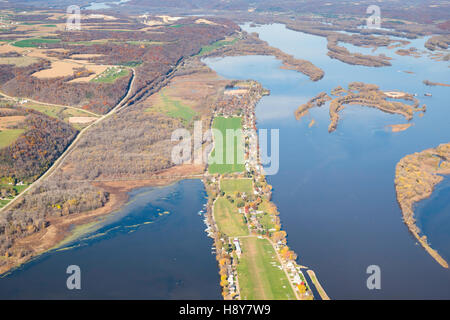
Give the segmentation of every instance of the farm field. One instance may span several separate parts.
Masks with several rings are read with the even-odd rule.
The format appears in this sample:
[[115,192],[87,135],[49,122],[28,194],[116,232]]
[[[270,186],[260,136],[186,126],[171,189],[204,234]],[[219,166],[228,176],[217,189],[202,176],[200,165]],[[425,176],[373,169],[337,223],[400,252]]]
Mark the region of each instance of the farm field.
[[30,57],[22,56],[20,57],[1,57],[0,60],[0,64],[10,64],[14,65],[18,67],[25,67],[37,62],[38,62],[38,59],[33,57]]
[[61,41],[60,39],[51,39],[37,38],[33,38],[35,39],[30,39],[20,40],[16,42],[13,43],[13,47],[14,46],[21,48],[32,48],[37,47],[41,44],[53,43],[57,43]]
[[250,179],[221,179],[220,184],[220,190],[226,193],[243,192],[244,192],[248,195],[252,193],[253,189],[252,180]]
[[[221,137],[223,142],[222,155],[222,159],[218,159],[218,161],[223,163],[211,163],[208,169],[210,174],[217,173],[223,174],[228,173],[239,172],[243,172],[245,168],[244,163],[238,163],[238,149],[243,157],[244,151],[244,146],[243,142],[242,137],[235,139],[233,145],[227,145],[226,138],[226,133],[228,128],[234,130],[238,129],[242,129],[242,119],[239,117],[226,118],[224,117],[216,117],[213,122],[212,128],[217,129],[221,132],[222,137],[214,136],[214,140],[218,141]],[[227,155],[232,154],[234,155],[234,159],[233,163],[226,163]],[[214,149],[211,154],[211,157],[214,158],[216,154],[216,149]]]
[[69,122],[69,118],[74,117],[92,117],[93,115],[92,113],[88,113],[80,109],[71,108],[67,108],[55,106],[34,103],[30,103],[25,105],[26,109],[27,108],[33,109],[51,117],[60,119],[66,121],[64,122]]
[[279,268],[280,263],[277,258],[276,253],[268,240],[255,237],[248,237],[244,238],[240,238],[241,246],[243,251],[239,261],[237,269],[238,275],[241,298],[245,300],[295,300],[296,298],[284,271]]
[[0,131],[0,149],[8,146],[14,142],[25,130],[23,129],[3,129],[1,130]]
[[238,213],[238,210],[236,206],[228,201],[226,198],[220,197],[215,201],[214,208],[214,217],[217,224],[220,230],[228,236],[231,237],[243,236],[248,234],[248,228],[244,222],[244,218],[242,214]]

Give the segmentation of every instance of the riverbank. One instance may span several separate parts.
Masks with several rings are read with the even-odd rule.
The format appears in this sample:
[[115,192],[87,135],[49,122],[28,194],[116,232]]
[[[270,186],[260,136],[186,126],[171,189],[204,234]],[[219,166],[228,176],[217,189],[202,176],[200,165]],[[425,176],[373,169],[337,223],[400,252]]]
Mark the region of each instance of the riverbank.
[[283,66],[281,68],[290,70],[294,70],[302,73],[309,77],[313,81],[318,81],[324,77],[325,73],[322,69],[316,66],[309,61],[297,58],[269,45],[268,43],[260,39],[256,33],[249,34],[244,31],[239,36],[237,35],[236,41],[232,44],[221,47],[207,54],[202,56],[207,57],[242,56],[249,55],[266,55],[273,56],[282,62]]
[[426,235],[421,234],[421,231],[416,224],[416,220],[414,216],[414,205],[418,202],[429,197],[432,193],[436,185],[443,180],[442,175],[450,174],[450,143],[439,145],[440,146],[406,156],[399,161],[396,167],[395,176],[395,183],[397,199],[402,211],[403,219],[409,230],[428,253],[444,268],[448,268],[448,263],[438,252],[429,245]]

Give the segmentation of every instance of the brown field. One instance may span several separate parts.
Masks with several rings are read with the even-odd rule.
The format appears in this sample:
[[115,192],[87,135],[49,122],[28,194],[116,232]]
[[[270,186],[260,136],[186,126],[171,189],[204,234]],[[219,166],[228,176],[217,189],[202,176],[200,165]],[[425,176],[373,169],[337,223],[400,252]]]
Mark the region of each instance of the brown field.
[[217,23],[204,19],[198,19],[194,22],[197,24],[203,24],[201,23],[205,24],[214,25],[218,25]]
[[98,119],[99,118],[93,117],[69,117],[69,123],[85,124],[88,123],[92,122]]
[[63,77],[73,75],[74,71],[74,68],[76,68],[80,66],[76,64],[71,62],[61,61],[52,61],[52,64],[50,69],[46,69],[32,74],[32,76],[39,78],[48,78]]
[[16,125],[22,122],[25,118],[25,116],[3,116],[5,117],[0,117],[0,130],[4,130],[9,128],[14,125]]
[[70,58],[75,59],[86,59],[93,58],[102,57],[105,55],[101,54],[75,54],[70,56],[72,57]]
[[[189,75],[177,76],[165,87],[163,91],[164,95],[172,99],[179,101],[183,104],[190,107],[195,111],[201,114],[204,114],[206,110],[204,109],[210,107],[201,103],[201,102],[208,98],[213,100],[217,93],[218,87],[224,87],[229,81],[221,79],[215,72],[209,70],[209,72],[201,72]],[[147,103],[150,105],[159,105],[161,101],[160,93],[149,96]]]
[[87,77],[83,77],[71,80],[69,83],[86,82],[88,82],[96,77],[100,74],[104,72],[110,66],[106,65],[85,65],[86,68],[91,71],[95,72],[95,73]]
[[33,57],[21,56],[23,57],[0,57],[0,64],[10,64],[14,65],[18,67],[25,67],[30,65],[38,61],[38,59]]

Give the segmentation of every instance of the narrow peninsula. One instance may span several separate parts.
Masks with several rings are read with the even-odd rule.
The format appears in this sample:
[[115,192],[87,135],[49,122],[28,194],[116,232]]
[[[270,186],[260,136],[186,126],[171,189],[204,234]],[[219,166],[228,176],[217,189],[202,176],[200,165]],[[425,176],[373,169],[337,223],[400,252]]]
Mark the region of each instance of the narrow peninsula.
[[395,174],[395,185],[398,202],[402,211],[403,219],[410,231],[428,253],[444,268],[448,268],[448,263],[438,252],[429,245],[426,235],[421,235],[421,231],[416,224],[416,220],[414,216],[414,205],[418,202],[429,197],[433,193],[434,187],[444,179],[442,175],[450,174],[450,143],[442,144],[435,148],[428,149],[404,157],[397,163]]

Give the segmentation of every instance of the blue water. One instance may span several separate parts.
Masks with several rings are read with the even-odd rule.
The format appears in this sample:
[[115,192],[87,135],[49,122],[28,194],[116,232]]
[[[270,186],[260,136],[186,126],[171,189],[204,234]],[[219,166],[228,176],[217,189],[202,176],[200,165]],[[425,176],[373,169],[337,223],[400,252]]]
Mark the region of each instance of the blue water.
[[[100,225],[98,230],[67,246],[69,250],[52,252],[43,256],[0,279],[0,299],[185,299],[221,299],[221,292],[215,256],[211,254],[212,240],[207,237],[204,231],[205,226],[198,212],[206,201],[206,195],[201,180],[186,180],[163,188],[141,188],[130,193],[130,202]],[[66,268],[70,265],[78,265],[81,269],[81,290],[68,290],[66,286]]]
[[[386,50],[394,58],[392,67],[374,68],[348,65],[326,56],[326,39],[288,30],[283,25],[255,27],[243,26],[246,30],[257,31],[262,39],[299,58],[310,60],[325,71],[325,78],[315,83],[296,71],[279,69],[281,62],[272,57],[252,56],[205,60],[208,64],[222,76],[232,79],[256,79],[272,92],[263,98],[257,106],[258,128],[280,128],[280,171],[267,179],[274,187],[273,200],[279,208],[283,225],[287,231],[289,244],[299,255],[299,263],[313,268],[330,297],[339,299],[406,298],[450,298],[450,271],[442,268],[418,245],[403,223],[395,195],[394,180],[395,165],[403,156],[450,141],[450,110],[448,102],[449,87],[424,87],[422,80],[449,82],[448,63],[436,62],[424,58],[400,57]],[[66,246],[67,250],[48,253],[0,279],[0,299],[108,298],[163,299],[221,299],[217,265],[211,250],[212,240],[206,237],[205,226],[197,213],[206,201],[206,194],[200,180],[187,180],[162,188],[141,188],[130,193],[130,203],[100,223],[97,230]],[[393,133],[386,129],[386,125],[406,122],[403,117],[383,113],[373,108],[350,106],[343,111],[336,132],[328,133],[329,116],[327,106],[313,109],[302,121],[295,121],[293,113],[298,106],[322,91],[329,91],[338,85],[345,87],[352,80],[378,84],[385,90],[402,90],[419,95],[419,99],[429,107],[423,118],[415,114],[414,126],[403,132]],[[418,225],[428,237],[433,247],[450,261],[450,240],[449,185],[446,179],[430,197],[417,205]],[[66,267],[73,264],[81,266],[83,290],[74,292],[66,289]],[[366,286],[366,268],[373,263],[381,267],[381,290],[368,290]],[[424,39],[419,39],[411,45],[422,48]],[[317,125],[307,127],[311,119],[315,119]],[[424,97],[423,92],[431,92],[433,97]],[[404,69],[414,71],[413,75],[403,73]]]
[[443,182],[437,185],[431,196],[417,204],[415,209],[415,213],[418,220],[418,226],[424,234],[428,236],[428,241],[433,248],[439,249],[439,253],[443,256],[450,257],[450,231],[450,220],[448,217],[450,214],[450,177],[446,177]]
[[[268,176],[268,182],[274,186],[273,200],[280,210],[282,223],[288,234],[288,243],[299,255],[299,263],[313,268],[330,297],[340,299],[450,298],[450,272],[439,265],[419,246],[402,221],[399,207],[396,200],[394,182],[395,166],[402,157],[450,141],[450,111],[448,100],[450,89],[443,87],[427,87],[421,83],[425,78],[448,83],[449,75],[448,62],[435,62],[425,58],[402,57],[395,55],[393,50],[386,54],[393,58],[391,67],[375,68],[348,65],[328,57],[325,38],[288,30],[283,25],[275,24],[251,28],[248,24],[242,27],[247,31],[259,33],[260,38],[296,57],[311,61],[325,71],[325,77],[317,82],[310,81],[306,76],[291,70],[280,69],[281,63],[273,57],[261,56],[231,57],[204,60],[207,64],[222,76],[232,79],[255,79],[271,91],[271,95],[263,98],[257,106],[258,128],[280,129],[280,170],[276,175]],[[343,111],[336,132],[328,133],[329,117],[327,105],[311,110],[309,115],[297,122],[292,113],[302,104],[323,90],[327,92],[339,85],[346,87],[352,80],[378,84],[384,90],[399,90],[417,94],[421,102],[427,104],[428,110],[422,118],[417,113],[412,121],[415,125],[403,132],[391,133],[385,125],[407,123],[403,117],[384,113],[371,107],[349,106]],[[435,233],[450,234],[450,227],[423,229],[432,233],[428,235],[437,250],[450,261],[450,243]],[[369,265],[378,265],[381,269],[381,290],[368,290],[366,284],[367,277],[366,270]],[[444,208],[438,219],[446,220],[446,227],[450,219],[450,213]],[[416,39],[411,45],[423,49],[423,39]],[[315,119],[317,125],[307,127],[311,119]],[[433,97],[423,97],[424,92],[431,92]],[[414,75],[406,74],[403,70],[414,71]]]
[[92,2],[94,3],[89,3],[91,4],[83,9],[87,10],[98,10],[112,8],[106,3],[98,3]]
[[95,2],[89,3],[91,4],[83,9],[87,10],[96,10],[107,9],[111,8],[110,4],[121,5],[122,5],[130,1],[131,0],[119,0],[121,1],[109,2],[104,2],[98,3],[100,2]]

